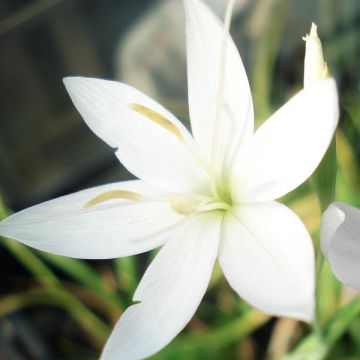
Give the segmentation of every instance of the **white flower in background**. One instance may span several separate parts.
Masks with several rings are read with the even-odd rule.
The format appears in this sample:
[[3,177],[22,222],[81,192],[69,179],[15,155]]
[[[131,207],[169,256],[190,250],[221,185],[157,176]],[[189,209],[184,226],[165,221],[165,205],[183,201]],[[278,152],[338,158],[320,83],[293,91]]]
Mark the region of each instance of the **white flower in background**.
[[[321,248],[325,256],[329,262],[333,272],[340,281],[349,286],[360,290],[360,210],[341,202],[334,202],[327,208],[322,217],[322,221],[320,233]],[[317,33],[317,26],[313,23],[311,27],[310,34],[305,37],[306,45],[304,76],[304,87],[310,87],[329,76],[328,68],[323,58],[322,45]]]
[[[70,257],[96,259],[133,255],[163,246],[145,273],[134,295],[135,305],[130,306],[121,317],[104,349],[103,359],[136,359],[150,356],[168,344],[187,324],[196,310],[207,288],[214,263],[218,259],[228,282],[241,297],[255,307],[278,316],[289,316],[309,321],[313,315],[314,263],[312,242],[303,224],[292,211],[275,200],[300,185],[317,167],[331,140],[338,120],[338,104],[336,86],[331,78],[298,93],[254,133],[252,100],[248,81],[236,47],[229,36],[225,37],[223,25],[200,0],[185,0],[189,101],[192,134],[167,110],[137,90],[122,83],[88,78],[66,78],[65,85],[76,107],[90,128],[116,150],[116,156],[139,180],[116,183],[78,192],[24,210],[4,220],[0,225],[0,233],[35,248]],[[223,40],[226,40],[226,56],[220,57]],[[220,83],[223,89],[222,101],[218,101]],[[219,72],[221,60],[224,64],[223,78]]]
[[329,262],[336,277],[345,284],[356,289],[360,290],[360,210],[356,208],[341,202],[336,202],[331,204],[323,214],[320,235],[322,251]]

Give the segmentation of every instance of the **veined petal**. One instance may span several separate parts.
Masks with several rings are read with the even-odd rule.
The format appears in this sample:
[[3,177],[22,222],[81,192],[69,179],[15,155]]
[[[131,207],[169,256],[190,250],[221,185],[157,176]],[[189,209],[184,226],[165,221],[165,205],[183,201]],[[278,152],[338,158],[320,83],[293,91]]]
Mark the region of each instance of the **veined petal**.
[[101,186],[81,191],[39,204],[24,210],[7,218],[0,223],[0,235],[15,239],[27,245],[37,249],[69,257],[95,259],[112,258],[131,255],[147,251],[162,245],[168,238],[171,231],[186,218],[173,211],[169,202],[144,202],[125,199],[115,199],[106,201],[93,206],[88,205],[94,198],[109,191],[120,190],[135,192],[144,195],[158,195],[159,191],[137,180]]
[[217,254],[220,229],[221,215],[208,213],[199,215],[174,233],[172,238],[166,243],[149,267],[145,273],[134,296],[134,301],[141,301],[126,310],[116,325],[111,336],[106,345],[102,356],[102,360],[117,359],[140,359],[148,357],[160,350],[172,340],[187,324],[196,310],[206,290]]
[[303,224],[293,212],[282,204],[274,202],[243,205],[234,208],[233,213],[229,212],[224,221],[224,226],[220,245],[219,260],[224,273],[230,284],[239,295],[253,306],[263,311],[280,316],[288,316],[303,320],[310,321],[313,315],[314,297],[314,258],[312,242],[310,237]]
[[147,182],[170,191],[181,192],[198,191],[207,180],[207,175],[202,165],[200,157],[194,147],[194,143],[191,136],[184,127],[171,113],[139,91],[127,85],[114,81],[77,77],[64,79],[65,85],[74,104],[92,131],[114,148],[117,148],[116,155],[127,169],[139,178]]
[[237,154],[234,164],[234,170],[232,178],[233,198],[239,202],[258,202],[276,199],[294,189],[307,179],[317,167],[327,149],[338,123],[339,112],[336,85],[333,79],[320,81],[309,88],[301,91],[291,99],[263,124],[256,132],[245,148]]
[[349,286],[360,290],[360,210],[349,205],[339,202],[335,202],[329,206],[327,210],[323,213],[320,235],[322,249],[335,275],[340,281]]
[[[220,80],[219,80],[224,34],[224,26],[214,14],[199,0],[184,0],[186,20],[187,67],[188,77],[189,109],[193,136],[209,160],[211,156],[215,126],[216,109],[218,100]],[[224,91],[220,122],[219,147],[229,156],[239,142],[253,133],[253,104],[248,80],[239,54],[229,34],[228,35],[224,60]]]

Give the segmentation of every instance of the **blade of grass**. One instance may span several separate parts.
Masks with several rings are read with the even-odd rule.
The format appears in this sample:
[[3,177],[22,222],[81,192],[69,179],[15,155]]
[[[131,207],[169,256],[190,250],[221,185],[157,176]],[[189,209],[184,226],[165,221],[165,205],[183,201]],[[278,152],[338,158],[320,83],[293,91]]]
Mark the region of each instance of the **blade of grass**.
[[138,275],[136,263],[134,257],[122,257],[124,258],[119,258],[112,260],[114,261],[116,277],[118,283],[121,288],[127,291],[131,295],[134,293],[138,283]]
[[58,288],[38,288],[4,296],[0,300],[0,317],[4,317],[16,311],[32,306],[42,304],[56,306],[65,309],[72,317],[97,343],[98,347],[101,347],[110,333],[110,328],[91,312],[79,301],[64,289]]
[[85,330],[100,341],[104,341],[110,332],[110,328],[88,308],[77,299],[73,294],[66,290],[53,272],[27,247],[15,241],[5,238],[2,243],[16,259],[33,275],[36,280],[46,288],[54,291],[58,291],[63,301],[67,302],[67,309],[71,310],[73,316]]
[[[56,276],[31,249],[16,241],[7,238],[3,238],[2,244],[35,278],[38,282],[48,289],[62,291],[62,301],[67,302],[68,309],[70,309],[73,316],[79,323],[89,334],[100,342],[103,342],[110,333],[110,328],[87,307],[78,300],[78,298],[64,288],[60,280]],[[0,215],[5,216],[9,214],[9,212],[4,205],[0,196]]]
[[[272,112],[271,101],[271,91],[275,62],[280,44],[283,29],[291,1],[283,0],[261,0],[256,3],[256,8],[250,20],[249,32],[252,36],[252,42],[255,46],[253,57],[253,66],[251,70],[251,81],[254,106],[256,110],[256,125],[260,125]],[[272,13],[272,17],[267,15]]]
[[336,312],[331,319],[327,322],[323,328],[323,336],[320,340],[316,332],[314,332],[305,337],[292,353],[282,358],[282,360],[321,360],[326,358],[332,348],[339,339],[348,329],[354,319],[360,315],[360,297],[358,297]]
[[206,355],[210,355],[214,357],[215,354],[229,345],[240,341],[265,324],[270,318],[270,316],[261,312],[255,310],[251,310],[238,319],[231,322],[225,325],[217,327],[215,330],[200,334],[189,334],[183,335],[176,339],[165,349],[157,355],[153,357],[154,360],[179,359],[188,359],[207,358]]
[[40,283],[45,286],[52,287],[61,286],[61,283],[51,270],[36,256],[32,250],[20,243],[16,241],[6,238],[2,238],[2,245],[24,266],[36,279]]
[[113,304],[119,307],[122,307],[122,304],[119,298],[109,289],[105,285],[98,273],[90,266],[84,260],[78,259],[69,258],[48,253],[40,251],[36,253],[41,256],[40,257],[44,258],[47,262],[59,269],[69,276],[77,282]]

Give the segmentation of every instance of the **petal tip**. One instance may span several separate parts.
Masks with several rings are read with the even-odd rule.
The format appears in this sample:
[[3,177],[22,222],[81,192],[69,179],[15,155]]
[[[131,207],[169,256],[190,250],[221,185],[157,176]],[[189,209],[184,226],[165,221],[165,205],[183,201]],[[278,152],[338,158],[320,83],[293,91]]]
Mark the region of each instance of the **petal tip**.
[[64,77],[63,79],[63,83],[68,92],[69,91],[70,91],[73,86],[80,81],[81,81],[87,78],[76,76],[70,76],[68,77]]
[[77,77],[64,77],[63,79],[63,83],[67,92],[68,92],[70,96],[73,91],[74,86],[76,82]]

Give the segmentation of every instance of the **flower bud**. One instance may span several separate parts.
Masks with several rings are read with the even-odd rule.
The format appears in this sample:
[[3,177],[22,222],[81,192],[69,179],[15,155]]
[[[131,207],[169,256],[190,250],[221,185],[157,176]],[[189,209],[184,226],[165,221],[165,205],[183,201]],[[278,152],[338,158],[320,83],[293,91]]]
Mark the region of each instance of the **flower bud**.
[[324,62],[322,47],[321,42],[318,36],[317,31],[317,27],[313,22],[312,24],[310,34],[307,34],[303,39],[306,43],[305,57],[304,64],[304,88],[306,88],[318,81],[329,77],[329,71],[326,62]]

